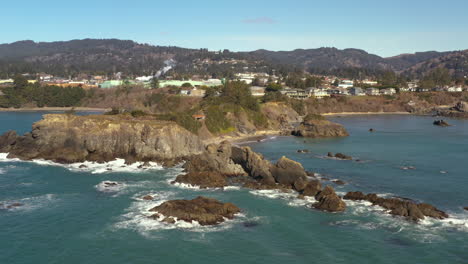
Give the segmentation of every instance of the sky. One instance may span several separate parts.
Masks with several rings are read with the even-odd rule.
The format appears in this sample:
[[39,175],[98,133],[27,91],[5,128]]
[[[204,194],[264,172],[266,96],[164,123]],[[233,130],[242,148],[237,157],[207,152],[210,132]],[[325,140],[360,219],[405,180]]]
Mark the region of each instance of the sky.
[[55,0],[2,0],[0,4],[0,43],[11,43],[19,40],[54,41],[89,38],[110,38],[127,39],[142,43],[165,46],[177,46],[189,48],[207,48],[211,50],[228,49],[234,51],[249,51],[258,49],[279,50],[289,50],[325,47],[348,48],[358,48],[385,57],[394,56],[398,54],[432,50],[443,51],[468,49],[468,0],[389,0],[385,1],[377,0],[281,0],[237,0],[233,1],[213,0],[186,1],[180,0],[83,0],[77,1]]

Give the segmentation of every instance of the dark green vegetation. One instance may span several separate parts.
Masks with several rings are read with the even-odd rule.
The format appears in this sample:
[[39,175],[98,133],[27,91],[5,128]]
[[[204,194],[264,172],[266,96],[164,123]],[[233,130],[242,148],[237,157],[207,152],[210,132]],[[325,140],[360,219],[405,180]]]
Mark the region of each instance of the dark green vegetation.
[[64,107],[77,106],[86,95],[86,93],[84,89],[80,87],[68,87],[64,88],[56,86],[41,85],[37,83],[33,84],[28,83],[27,79],[21,76],[16,76],[13,86],[1,89],[3,96],[0,96],[0,107],[5,108],[11,108],[9,107],[19,108],[24,106],[51,107]]
[[[440,52],[432,51],[401,55],[389,58],[383,58],[358,49],[347,49],[341,50],[334,48],[302,49],[278,52],[263,50],[248,52],[231,52],[227,50],[215,53],[204,49],[189,49],[174,47],[153,46],[145,44],[139,44],[132,41],[112,39],[87,39],[61,42],[37,43],[30,41],[23,41],[0,45],[0,78],[19,73],[33,73],[44,72],[61,76],[76,76],[83,73],[88,74],[111,75],[117,72],[121,72],[130,77],[138,75],[146,75],[153,74],[164,66],[165,61],[172,59],[177,62],[174,68],[167,73],[177,77],[189,77],[196,74],[218,78],[234,78],[234,73],[247,71],[273,73],[280,76],[285,77],[292,72],[304,70],[309,73],[333,75],[349,78],[361,79],[382,76],[389,70],[401,74],[406,77],[422,77],[435,68],[443,67],[448,69],[454,79],[465,76],[468,72],[468,51]],[[236,60],[236,63],[229,63],[230,60]]]

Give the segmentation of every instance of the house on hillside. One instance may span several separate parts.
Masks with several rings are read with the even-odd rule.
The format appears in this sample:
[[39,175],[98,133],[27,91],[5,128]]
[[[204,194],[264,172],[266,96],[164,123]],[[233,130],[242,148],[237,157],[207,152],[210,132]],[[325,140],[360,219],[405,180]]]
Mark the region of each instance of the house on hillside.
[[380,95],[380,90],[376,88],[367,88],[366,90],[366,94],[370,96],[376,96]]
[[283,94],[289,97],[290,98],[304,100],[302,99],[306,99],[310,97],[310,95],[308,91],[301,89],[292,89],[288,88],[290,89],[284,89],[280,92]]
[[462,92],[463,90],[463,88],[461,87],[457,87],[453,86],[455,87],[448,87],[447,90],[449,92]]
[[265,95],[265,87],[256,86],[252,86],[251,88],[250,86],[250,89],[252,96],[256,97],[260,97]]
[[308,88],[308,89],[310,96],[312,96],[318,99],[320,99],[326,97],[330,97],[330,94],[326,91],[328,90],[317,88]]
[[382,89],[381,92],[384,95],[392,95],[396,94],[396,89],[394,88],[384,88],[386,89]]
[[349,91],[350,95],[357,96],[364,96],[365,94],[365,93],[362,88],[358,87],[353,87],[349,89]]

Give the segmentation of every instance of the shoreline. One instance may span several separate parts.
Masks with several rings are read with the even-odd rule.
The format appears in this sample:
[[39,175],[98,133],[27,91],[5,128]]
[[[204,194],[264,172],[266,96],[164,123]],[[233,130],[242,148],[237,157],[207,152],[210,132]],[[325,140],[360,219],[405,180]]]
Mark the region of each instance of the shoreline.
[[82,107],[42,107],[43,108],[37,107],[33,107],[29,108],[0,108],[0,112],[32,112],[53,111],[68,111],[72,109],[73,108],[75,111],[80,112],[104,112],[109,111],[109,109],[103,108]]
[[413,115],[413,113],[401,111],[397,111],[399,112],[340,112],[324,113],[320,115],[327,116],[344,116],[363,115]]

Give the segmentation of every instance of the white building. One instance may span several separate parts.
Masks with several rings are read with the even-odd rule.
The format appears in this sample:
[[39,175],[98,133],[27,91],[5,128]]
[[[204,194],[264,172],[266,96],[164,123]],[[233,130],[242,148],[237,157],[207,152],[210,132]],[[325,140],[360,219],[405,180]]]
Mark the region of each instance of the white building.
[[462,92],[463,90],[463,88],[461,87],[448,87],[447,90],[449,92]]
[[387,89],[382,89],[381,92],[383,95],[392,95],[396,93],[396,89],[394,88],[385,88]]
[[380,95],[380,90],[376,88],[367,88],[366,90],[366,94],[370,96],[376,96]]
[[309,92],[310,96],[313,96],[319,99],[326,97],[330,97],[330,94],[326,91],[328,90],[316,88],[309,88]]
[[342,80],[340,84],[337,86],[340,88],[350,88],[354,86],[354,81],[350,80]]
[[252,96],[256,97],[260,97],[265,95],[265,87],[253,86],[251,87],[250,88],[250,89]]

